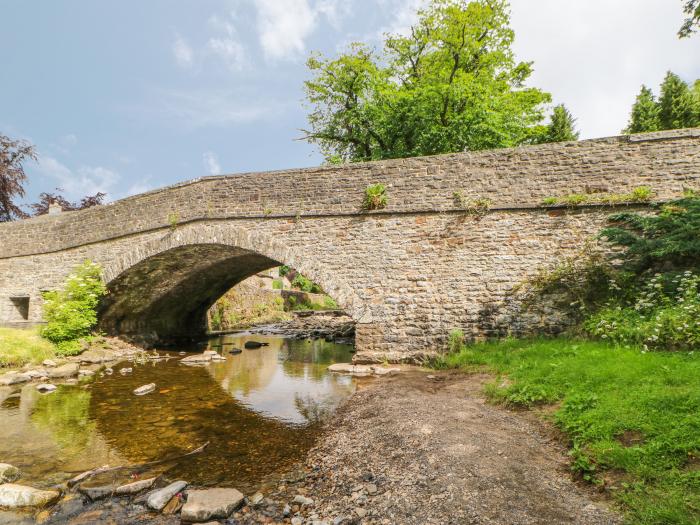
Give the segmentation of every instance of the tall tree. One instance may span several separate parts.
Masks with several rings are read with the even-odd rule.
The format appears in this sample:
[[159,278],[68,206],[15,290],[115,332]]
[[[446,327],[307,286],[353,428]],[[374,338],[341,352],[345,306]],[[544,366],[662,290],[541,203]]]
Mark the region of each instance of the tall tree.
[[360,161],[512,146],[539,140],[544,132],[544,104],[550,101],[550,95],[538,89],[525,87],[525,82],[532,73],[532,63],[516,62],[512,49],[514,34],[510,25],[507,0],[434,0],[418,13],[418,20],[407,35],[387,35],[382,52],[375,52],[362,43],[353,44],[346,53],[331,59],[314,54],[307,64],[314,78],[305,82],[306,97],[312,108],[308,118],[311,129],[304,131],[306,140],[318,145],[328,161]]
[[684,9],[684,13],[688,16],[679,30],[679,37],[683,38],[687,37],[696,32],[698,27],[700,27],[700,0],[685,0]]
[[632,108],[630,119],[627,128],[623,131],[630,134],[656,131],[661,128],[659,117],[659,107],[652,90],[643,85]]
[[677,75],[669,71],[666,76],[661,86],[659,101],[659,116],[660,124],[662,129],[675,129],[689,127],[695,127],[698,123],[694,97],[688,85]]
[[576,120],[563,103],[554,107],[550,120],[545,132],[540,141],[543,143],[555,142],[574,141],[578,140],[579,136],[579,132],[575,129],[575,124]]
[[24,164],[27,160],[36,160],[36,155],[34,147],[26,141],[20,140],[14,140],[0,133],[0,222],[5,222],[28,216],[15,202],[17,198],[22,198],[25,194],[23,183],[26,179]]
[[84,209],[103,204],[106,194],[102,192],[83,197],[79,202],[71,202],[61,195],[62,189],[56,188],[55,193],[51,192],[44,192],[39,195],[39,201],[28,206],[32,211],[32,215],[36,216],[48,214],[50,204],[56,204],[60,206],[62,211],[75,211]]

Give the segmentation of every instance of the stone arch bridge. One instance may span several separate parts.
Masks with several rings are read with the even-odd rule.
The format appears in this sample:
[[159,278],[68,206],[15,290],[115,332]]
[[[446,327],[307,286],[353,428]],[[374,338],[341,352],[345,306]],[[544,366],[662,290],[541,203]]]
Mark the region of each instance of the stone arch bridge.
[[[356,321],[357,360],[385,359],[405,360],[440,351],[450,330],[460,328],[473,338],[506,330],[553,329],[554,319],[514,317],[506,297],[513,287],[540,269],[580,250],[583,242],[598,231],[611,211],[609,207],[546,208],[540,205],[545,197],[598,192],[624,193],[643,185],[653,189],[656,201],[674,198],[686,187],[700,187],[700,128],[510,149],[284,171],[201,178],[82,211],[51,215],[0,225],[0,324],[41,322],[41,292],[60,286],[73,267],[88,258],[101,264],[110,291],[100,310],[101,329],[135,339],[166,340],[199,335],[205,330],[205,312],[230,286],[255,273],[284,262],[319,283]],[[365,187],[374,183],[386,184],[388,203],[385,209],[368,212],[361,210]],[[489,198],[492,206],[484,217],[476,217],[464,209],[464,201]]]

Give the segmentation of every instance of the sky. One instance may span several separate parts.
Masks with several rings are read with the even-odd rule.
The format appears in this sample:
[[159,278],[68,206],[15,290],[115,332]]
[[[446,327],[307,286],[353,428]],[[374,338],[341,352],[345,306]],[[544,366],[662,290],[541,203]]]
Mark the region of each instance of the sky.
[[[0,89],[0,133],[35,143],[40,161],[26,164],[28,178],[26,202],[33,202],[39,193],[60,187],[71,200],[103,190],[111,200],[206,175],[318,166],[323,160],[316,148],[300,139],[308,111],[303,97],[303,81],[309,77],[304,63],[312,50],[331,56],[343,51],[351,41],[363,41],[380,48],[382,34],[407,31],[422,0],[122,0],[113,3],[89,0],[0,0],[0,48],[4,49]],[[616,135],[626,125],[630,108],[642,83],[657,89],[668,69],[690,82],[700,77],[700,35],[680,41],[675,35],[683,19],[680,0],[511,0],[516,58],[534,62],[535,71],[528,84],[551,92],[555,103],[565,103],[575,116],[582,138]]]

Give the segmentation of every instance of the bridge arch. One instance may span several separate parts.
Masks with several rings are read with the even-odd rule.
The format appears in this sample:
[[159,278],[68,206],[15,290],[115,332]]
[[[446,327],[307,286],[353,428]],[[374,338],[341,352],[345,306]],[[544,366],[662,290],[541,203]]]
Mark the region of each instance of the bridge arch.
[[124,335],[145,343],[162,342],[175,342],[203,335],[206,329],[206,312],[220,296],[237,283],[265,269],[284,264],[292,266],[317,283],[358,323],[367,323],[372,319],[369,310],[350,285],[316,255],[308,250],[286,245],[268,234],[226,224],[196,222],[174,228],[163,236],[138,243],[126,252],[104,264],[104,279],[109,291],[100,308],[100,327],[104,332]]

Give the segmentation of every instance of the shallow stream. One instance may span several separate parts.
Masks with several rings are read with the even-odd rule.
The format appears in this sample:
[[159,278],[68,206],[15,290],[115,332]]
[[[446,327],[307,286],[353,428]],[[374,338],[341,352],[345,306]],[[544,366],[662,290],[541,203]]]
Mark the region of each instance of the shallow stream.
[[[209,441],[209,446],[202,453],[160,465],[157,469],[171,479],[182,479],[199,486],[231,486],[249,494],[275,480],[301,459],[313,444],[319,425],[356,387],[352,378],[328,373],[327,368],[330,363],[351,361],[352,346],[316,340],[297,340],[243,333],[213,338],[204,344],[186,350],[200,352],[208,348],[219,351],[227,360],[202,366],[187,366],[178,362],[183,356],[176,352],[168,352],[170,360],[135,364],[126,362],[113,367],[112,375],[98,373],[93,380],[77,385],[62,385],[53,393],[41,395],[31,383],[18,390],[0,392],[0,461],[13,464],[23,471],[22,483],[40,487],[48,487],[65,481],[77,473],[104,465],[130,465],[177,457]],[[142,396],[133,395],[134,388],[149,383],[156,383],[155,392]],[[242,348],[247,340],[266,342],[270,345],[252,350]],[[123,375],[118,371],[124,367],[133,367],[133,372]],[[230,354],[231,349],[243,349],[238,355]]]

